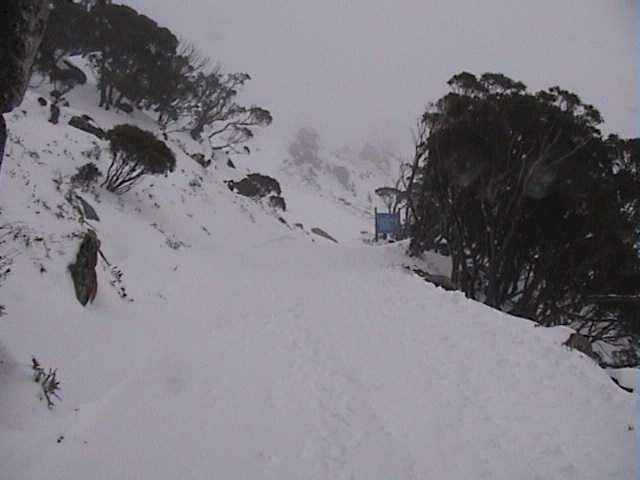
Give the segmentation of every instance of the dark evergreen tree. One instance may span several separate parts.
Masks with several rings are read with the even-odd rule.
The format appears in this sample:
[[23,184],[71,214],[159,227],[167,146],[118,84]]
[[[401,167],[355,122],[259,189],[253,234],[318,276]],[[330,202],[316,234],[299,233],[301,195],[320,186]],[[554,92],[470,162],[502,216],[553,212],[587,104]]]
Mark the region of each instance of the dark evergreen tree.
[[[610,308],[615,304],[595,300],[621,294],[627,297],[640,294],[640,263],[633,239],[638,197],[637,178],[630,180],[632,167],[621,168],[622,163],[632,163],[630,153],[637,141],[618,143],[603,138],[597,126],[603,121],[598,111],[574,94],[558,87],[534,94],[527,93],[525,85],[499,74],[486,74],[480,77],[464,72],[448,81],[452,91],[428,108],[421,119],[413,174],[415,183],[409,191],[415,211],[412,220],[412,250],[416,255],[428,249],[439,249],[451,255],[453,263],[452,279],[468,296],[509,312],[547,324],[577,324],[588,327],[592,338],[604,336],[604,326],[614,321],[616,328],[606,330],[619,336],[623,321],[620,308]],[[626,309],[638,311],[638,305],[626,302]]]
[[220,150],[239,152],[238,147],[254,136],[254,128],[271,125],[272,119],[270,112],[257,106],[245,106],[238,103],[237,98],[239,91],[251,77],[245,73],[225,74],[214,68],[189,44],[179,47],[179,41],[172,32],[131,8],[106,1],[92,0],[77,2],[66,0],[53,0],[51,22],[47,32],[46,47],[38,57],[39,69],[49,75],[52,81],[66,89],[76,79],[68,77],[73,73],[59,67],[65,56],[74,53],[90,55],[97,75],[101,107],[108,109],[115,107],[130,112],[132,104],[140,108],[152,109],[158,113],[158,121],[163,128],[173,125],[175,130],[189,132],[194,139],[208,141],[213,152]]
[[54,72],[63,58],[73,53],[89,53],[89,40],[92,33],[89,13],[86,7],[68,0],[53,0],[51,4],[51,11],[41,47],[36,58],[35,66],[41,73],[50,74]]
[[90,41],[93,50],[99,52],[94,56],[98,74],[100,94],[100,106],[109,109],[126,98],[138,106],[157,104],[165,90],[158,85],[165,80],[165,74],[176,54],[178,40],[170,30],[160,27],[151,19],[124,5],[105,5],[96,5],[90,12],[92,34]]

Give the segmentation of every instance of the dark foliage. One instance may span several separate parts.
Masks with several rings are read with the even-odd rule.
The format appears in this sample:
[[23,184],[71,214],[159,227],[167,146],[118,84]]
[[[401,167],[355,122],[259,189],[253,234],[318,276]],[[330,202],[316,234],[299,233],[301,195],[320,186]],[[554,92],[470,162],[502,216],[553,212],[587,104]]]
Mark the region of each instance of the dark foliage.
[[228,185],[231,190],[236,192],[241,195],[253,198],[262,198],[274,193],[278,196],[282,194],[279,182],[275,178],[265,175],[254,173],[237,182],[229,181]]
[[534,94],[527,92],[525,86],[500,74],[486,74],[479,78],[465,71],[448,81],[452,91],[430,106],[423,115],[406,203],[411,207],[412,253],[417,254],[429,249],[448,251],[453,261],[452,281],[469,296],[506,311],[538,321],[544,325],[571,324],[591,339],[615,340],[630,333],[638,333],[639,302],[628,301],[640,295],[640,264],[637,247],[638,194],[640,190],[638,140],[624,141],[615,137],[603,138],[597,126],[602,122],[599,112],[576,95],[557,87]]
[[245,73],[221,74],[215,71],[210,73],[200,73],[190,80],[189,91],[186,108],[189,118],[188,128],[191,135],[196,140],[201,138],[205,132],[213,151],[222,150],[235,150],[236,146],[253,138],[252,127],[263,127],[272,124],[272,117],[269,111],[256,106],[246,107],[235,102],[238,92],[251,77]]
[[247,73],[222,74],[218,68],[211,68],[208,60],[200,56],[195,47],[188,44],[180,45],[176,36],[168,29],[130,7],[109,2],[54,0],[50,23],[46,33],[45,46],[38,58],[38,66],[42,72],[48,73],[58,89],[64,92],[76,78],[70,78],[71,72],[59,66],[68,54],[90,54],[97,74],[100,93],[100,106],[106,109],[117,108],[130,114],[134,107],[151,109],[158,113],[158,123],[164,128],[171,126],[177,131],[189,132],[194,139],[208,141],[213,151],[221,150],[239,153],[244,152],[239,146],[253,137],[255,127],[269,126],[272,121],[271,112],[256,106],[244,106],[237,102],[238,92],[251,79]]
[[175,169],[176,162],[175,155],[165,143],[155,137],[152,133],[131,125],[120,125],[113,128],[107,135],[110,142],[110,148],[112,156],[112,161],[107,171],[105,180],[102,185],[110,191],[119,194],[129,191],[144,175],[152,175],[167,174]]
[[80,187],[84,189],[88,188],[93,184],[97,183],[98,179],[102,176],[102,172],[98,168],[93,162],[90,162],[85,164],[78,168],[76,173],[71,178],[71,183],[76,186]]
[[158,85],[166,79],[166,73],[176,53],[178,41],[175,35],[167,29],[159,26],[151,19],[124,5],[98,5],[90,11],[90,23],[93,31],[90,41],[94,50],[100,53],[94,58],[99,77],[100,105],[106,109],[118,104],[125,98],[139,106],[156,104],[166,91]]
[[54,75],[59,63],[65,56],[76,53],[87,53],[90,48],[89,41],[91,32],[90,18],[86,7],[68,0],[52,0],[51,5],[51,11],[41,46],[38,52],[34,66],[41,72]]

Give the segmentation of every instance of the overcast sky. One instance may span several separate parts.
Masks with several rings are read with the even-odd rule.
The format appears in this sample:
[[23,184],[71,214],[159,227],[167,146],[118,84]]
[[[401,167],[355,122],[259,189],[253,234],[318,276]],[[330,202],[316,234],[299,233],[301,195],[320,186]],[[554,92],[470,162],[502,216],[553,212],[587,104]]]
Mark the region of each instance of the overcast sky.
[[578,93],[583,100],[598,107],[606,120],[605,130],[628,136],[640,136],[640,65],[638,36],[640,16],[636,0],[196,0],[122,0],[200,46],[201,50],[229,71],[246,71],[254,77],[246,92],[246,100],[269,108],[275,116],[274,133],[287,139],[297,127],[308,124],[317,127],[326,143],[358,145],[368,137],[394,141],[405,152],[411,145],[411,130],[424,106],[446,92],[446,81],[454,74],[464,70],[479,74],[488,71],[499,72],[522,81],[534,90],[558,85]]

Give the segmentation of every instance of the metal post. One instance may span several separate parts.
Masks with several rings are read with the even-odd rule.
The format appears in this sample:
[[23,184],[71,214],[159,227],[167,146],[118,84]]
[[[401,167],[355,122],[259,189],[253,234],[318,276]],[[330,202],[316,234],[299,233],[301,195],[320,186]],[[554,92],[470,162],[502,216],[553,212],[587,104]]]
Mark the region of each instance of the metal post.
[[375,240],[377,243],[378,239],[378,220],[377,211],[377,207],[374,208],[375,226]]

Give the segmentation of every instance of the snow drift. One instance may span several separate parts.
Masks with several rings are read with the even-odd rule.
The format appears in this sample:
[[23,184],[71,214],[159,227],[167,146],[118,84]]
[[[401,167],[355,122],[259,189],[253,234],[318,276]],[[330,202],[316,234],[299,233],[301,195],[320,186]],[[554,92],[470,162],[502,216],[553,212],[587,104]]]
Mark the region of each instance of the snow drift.
[[[637,397],[622,390],[586,356],[561,346],[570,333],[565,329],[544,329],[427,284],[406,270],[403,244],[373,247],[356,240],[338,245],[313,239],[295,227],[295,207],[283,216],[231,192],[222,182],[235,174],[222,163],[205,170],[171,143],[179,159],[175,175],[151,179],[120,198],[103,191],[87,196],[101,220],[89,223],[98,232],[106,259],[98,268],[99,291],[95,303],[85,309],[76,302],[67,268],[77,250],[79,234],[89,228],[63,197],[70,177],[93,154],[100,153],[99,166],[107,162],[104,143],[65,124],[72,114],[89,114],[103,129],[124,121],[154,128],[140,112],[126,118],[96,109],[88,88],[77,91],[58,126],[49,124],[35,92],[29,93],[23,109],[12,115],[10,144],[0,185],[2,220],[18,233],[1,245],[14,264],[0,292],[7,314],[0,319],[0,465],[5,479],[319,479],[632,479],[636,473]],[[29,372],[31,356],[60,373],[62,401],[48,411]],[[351,217],[355,239],[363,218],[340,211],[345,234]],[[288,205],[308,199],[312,192],[298,195],[284,189]],[[442,258],[428,260],[442,267]]]

